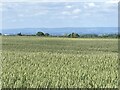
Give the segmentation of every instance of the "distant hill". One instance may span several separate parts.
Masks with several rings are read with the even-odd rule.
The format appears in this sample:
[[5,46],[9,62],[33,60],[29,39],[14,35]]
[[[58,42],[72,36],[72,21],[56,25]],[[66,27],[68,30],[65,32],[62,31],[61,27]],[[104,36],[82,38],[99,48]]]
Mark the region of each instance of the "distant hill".
[[67,27],[63,28],[29,28],[15,29],[3,29],[2,32],[4,34],[16,34],[20,32],[23,34],[35,34],[39,31],[41,31],[45,33],[48,33],[52,35],[59,35],[68,34],[74,32],[80,34],[111,34],[118,33],[118,28],[116,27],[85,27],[81,28],[77,27],[79,28],[73,27]]

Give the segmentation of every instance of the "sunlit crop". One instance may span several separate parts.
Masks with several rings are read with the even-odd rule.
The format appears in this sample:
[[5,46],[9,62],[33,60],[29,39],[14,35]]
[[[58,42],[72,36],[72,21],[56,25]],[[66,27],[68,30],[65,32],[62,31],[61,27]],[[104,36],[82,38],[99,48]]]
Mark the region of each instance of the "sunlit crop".
[[57,87],[65,88],[63,87],[75,88],[79,87],[80,88],[113,88],[118,86],[118,48],[117,39],[83,39],[57,38],[53,38],[31,37],[5,36],[3,37],[2,52],[2,87],[6,88],[7,87],[15,87],[13,88],[27,87],[31,88],[39,87],[46,88],[44,87],[54,88],[59,88]]

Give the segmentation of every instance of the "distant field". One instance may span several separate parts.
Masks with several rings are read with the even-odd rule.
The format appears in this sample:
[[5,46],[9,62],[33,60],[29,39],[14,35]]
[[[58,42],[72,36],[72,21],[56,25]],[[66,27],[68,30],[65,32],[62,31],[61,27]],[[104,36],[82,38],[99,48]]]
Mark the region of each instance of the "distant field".
[[117,89],[118,83],[118,40],[116,39],[91,39],[69,38],[52,38],[34,37],[30,37],[24,36],[20,37],[16,36],[3,36],[2,39],[2,82],[3,88],[10,87],[18,88],[23,87],[27,87],[32,88],[39,87],[46,88],[44,87],[56,88],[60,87],[65,88],[63,87],[75,88],[79,87],[80,88],[92,88],[90,87],[99,88],[111,88],[116,87]]

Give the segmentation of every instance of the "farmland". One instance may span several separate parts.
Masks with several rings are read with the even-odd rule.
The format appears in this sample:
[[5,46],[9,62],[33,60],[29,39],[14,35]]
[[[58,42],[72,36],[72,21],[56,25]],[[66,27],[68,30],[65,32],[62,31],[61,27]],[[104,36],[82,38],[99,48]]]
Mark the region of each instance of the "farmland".
[[76,87],[83,88],[117,88],[118,84],[118,40],[116,39],[92,39],[70,38],[60,38],[46,37],[18,36],[3,36],[2,39],[2,87],[5,88],[9,88],[11,87],[16,88],[27,87],[31,88],[35,87],[40,88],[48,88],[46,87],[53,88],[58,88],[58,87],[62,88],[66,87],[73,88],[78,88]]

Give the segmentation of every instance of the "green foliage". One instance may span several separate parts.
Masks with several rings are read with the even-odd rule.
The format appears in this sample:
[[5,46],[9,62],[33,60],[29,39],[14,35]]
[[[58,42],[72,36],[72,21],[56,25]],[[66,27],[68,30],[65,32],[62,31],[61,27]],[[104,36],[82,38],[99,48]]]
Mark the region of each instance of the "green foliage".
[[78,38],[80,36],[76,33],[71,33],[73,34],[69,34],[68,37],[74,38]]
[[18,37],[16,36],[13,37],[9,36],[3,36],[2,38],[3,43],[2,58],[2,84],[4,88],[14,87],[15,88],[20,88],[24,87],[33,88],[48,88],[46,87],[52,88],[56,88],[60,87],[63,88],[67,87],[72,88],[78,88],[76,87],[83,88],[117,88],[118,86],[118,43],[117,39],[91,39],[69,38],[51,38],[53,37],[45,38],[41,38],[29,36]]
[[99,36],[96,34],[83,34],[85,35],[80,35],[80,38],[95,38]]
[[22,36],[22,34],[20,33],[16,34],[19,36]]
[[37,34],[35,35],[40,36],[45,36],[43,32],[37,32]]
[[[116,34],[99,34],[101,35],[93,34],[82,34],[74,33],[61,35],[55,35],[57,36],[53,35],[48,34],[50,33],[37,32],[36,35],[35,34],[30,34],[30,35],[18,33],[17,35],[20,36],[34,36],[38,35],[36,36],[40,36],[45,37],[43,36],[48,37],[63,37],[76,38],[119,38],[120,36],[120,35]],[[8,36],[12,36],[14,35],[10,35]]]

